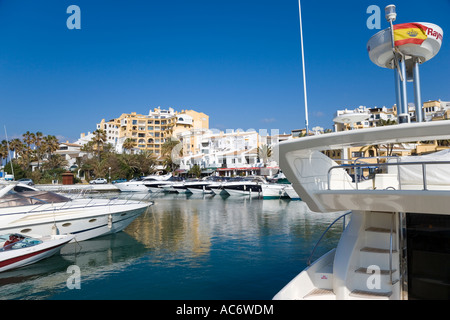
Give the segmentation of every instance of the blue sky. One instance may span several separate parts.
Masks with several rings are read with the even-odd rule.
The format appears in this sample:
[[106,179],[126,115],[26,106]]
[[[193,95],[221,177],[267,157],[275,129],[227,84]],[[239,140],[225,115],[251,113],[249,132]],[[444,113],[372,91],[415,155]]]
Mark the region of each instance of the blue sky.
[[[0,0],[0,94],[1,126],[6,125],[9,138],[21,136],[26,131],[57,135],[61,140],[75,141],[81,132],[93,131],[102,118],[111,119],[133,111],[144,114],[154,107],[197,110],[210,115],[210,127],[218,129],[277,129],[285,133],[305,126],[298,10],[298,0],[174,0],[122,1],[84,0]],[[369,30],[365,24],[369,16],[366,12],[368,5],[378,5],[382,12],[381,29],[389,27],[384,18],[384,6],[393,3],[397,6],[397,23],[412,22],[432,22],[444,29],[443,45],[438,55],[421,67],[422,99],[426,101],[435,99],[450,100],[450,43],[446,37],[450,29],[450,0],[410,1],[303,1],[302,8],[310,127],[319,126],[331,129],[333,114],[338,109],[361,106],[392,106],[395,102],[392,71],[374,66],[367,57],[366,42],[379,30]],[[69,30],[66,25],[68,5],[77,4],[81,10],[81,30]],[[4,139],[4,128],[0,129],[0,139]],[[412,90],[409,86],[410,99],[413,103]]]

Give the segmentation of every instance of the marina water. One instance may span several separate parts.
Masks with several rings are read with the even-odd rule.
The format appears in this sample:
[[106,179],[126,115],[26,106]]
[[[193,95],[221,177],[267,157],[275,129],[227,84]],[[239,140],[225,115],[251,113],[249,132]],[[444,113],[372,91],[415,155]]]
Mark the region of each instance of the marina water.
[[[315,213],[310,211],[304,202],[285,199],[270,200],[244,197],[226,197],[206,195],[201,196],[170,194],[159,194],[150,198],[156,203],[122,232],[78,243],[71,243],[62,249],[61,254],[24,268],[0,274],[0,298],[5,299],[122,299],[197,300],[270,299],[289,281],[305,268],[309,256],[315,244],[325,230],[341,213]],[[342,222],[340,221],[329,230],[313,257],[318,257],[335,247],[342,231]],[[100,195],[104,197],[118,197],[115,193]],[[141,194],[132,194],[134,198],[146,196]],[[78,279],[79,289],[74,285]],[[130,195],[120,193],[120,197]]]

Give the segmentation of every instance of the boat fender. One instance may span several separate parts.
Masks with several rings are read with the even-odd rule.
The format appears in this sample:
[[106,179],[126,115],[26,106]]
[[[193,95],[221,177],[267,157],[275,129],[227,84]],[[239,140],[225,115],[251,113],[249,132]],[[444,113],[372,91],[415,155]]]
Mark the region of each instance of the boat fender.
[[108,216],[108,228],[111,229],[112,227],[112,216],[110,213]]

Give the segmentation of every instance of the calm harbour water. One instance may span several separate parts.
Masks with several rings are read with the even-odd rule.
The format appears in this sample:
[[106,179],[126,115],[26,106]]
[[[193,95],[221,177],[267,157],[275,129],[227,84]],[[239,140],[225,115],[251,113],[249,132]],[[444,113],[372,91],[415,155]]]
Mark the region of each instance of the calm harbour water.
[[[154,205],[122,232],[82,242],[67,245],[62,249],[61,254],[24,268],[0,274],[0,299],[120,299],[201,300],[271,299],[277,292],[303,269],[314,245],[328,225],[342,213],[319,214],[311,212],[303,201],[250,199],[245,197],[195,196],[170,194],[153,196]],[[342,223],[338,222],[326,235],[315,255],[316,259],[335,246],[342,230]],[[72,265],[78,266],[80,271],[80,289],[69,289],[66,282],[73,273],[67,273],[67,268]]]

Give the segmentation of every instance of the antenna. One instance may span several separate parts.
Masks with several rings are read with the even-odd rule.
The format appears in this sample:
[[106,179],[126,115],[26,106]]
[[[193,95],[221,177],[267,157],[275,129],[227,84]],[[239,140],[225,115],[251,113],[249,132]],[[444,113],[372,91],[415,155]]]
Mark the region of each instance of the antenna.
[[302,28],[301,7],[300,1],[301,0],[298,0],[299,12],[300,30],[301,46],[302,62],[303,80],[305,109],[305,115],[306,135],[309,135],[308,112],[307,98],[306,85],[305,62],[304,55],[303,37]]

